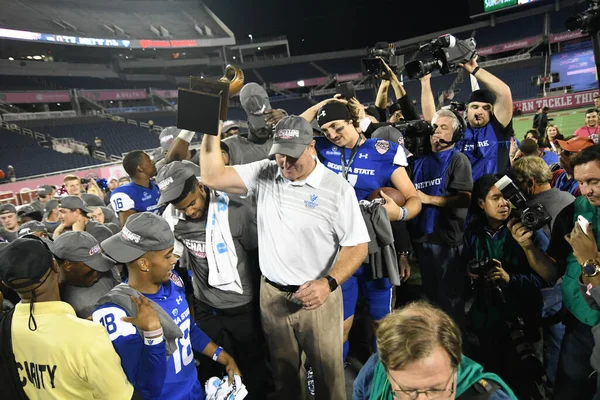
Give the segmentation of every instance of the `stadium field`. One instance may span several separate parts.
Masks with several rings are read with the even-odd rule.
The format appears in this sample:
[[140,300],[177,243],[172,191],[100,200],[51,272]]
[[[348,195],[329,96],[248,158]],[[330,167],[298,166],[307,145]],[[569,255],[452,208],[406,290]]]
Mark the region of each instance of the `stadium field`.
[[[561,133],[566,137],[572,135],[576,129],[584,125],[585,117],[585,113],[588,108],[558,111],[549,113],[549,117],[554,120],[549,122],[556,125],[559,127]],[[527,114],[529,115],[514,118],[513,125],[516,135],[519,140],[523,139],[527,130],[531,129],[533,122],[533,118],[534,114]]]

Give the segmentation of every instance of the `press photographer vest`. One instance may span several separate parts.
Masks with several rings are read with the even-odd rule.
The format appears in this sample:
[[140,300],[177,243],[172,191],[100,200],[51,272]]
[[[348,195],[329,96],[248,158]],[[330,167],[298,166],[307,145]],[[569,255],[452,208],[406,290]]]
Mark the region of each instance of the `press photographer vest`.
[[507,127],[502,127],[493,114],[488,124],[482,127],[475,128],[469,127],[466,131],[463,139],[456,144],[456,148],[468,157],[472,165],[473,182],[486,174],[502,173],[507,171],[509,164],[509,157],[510,137],[506,136],[508,140],[501,140],[500,130],[507,131],[511,126],[512,122],[507,125]]
[[[581,266],[574,256],[572,252],[567,257],[566,271],[563,279],[562,288],[563,302],[567,309],[579,320],[583,323],[592,326],[597,325],[600,320],[600,312],[592,309],[588,306],[579,289],[579,277],[581,274]],[[574,203],[575,209],[573,223],[577,224],[577,217],[580,215],[590,221],[597,241],[599,236],[600,218],[598,215],[597,208],[591,205],[585,197],[577,197]]]
[[[416,159],[413,165],[413,175],[412,180],[416,188],[426,194],[432,196],[443,196],[447,194],[447,172],[453,158],[458,151],[455,147],[452,149],[424,156]],[[441,210],[440,207],[424,204],[420,213],[413,219],[409,221],[412,229],[416,229],[421,234],[432,235],[436,222]]]

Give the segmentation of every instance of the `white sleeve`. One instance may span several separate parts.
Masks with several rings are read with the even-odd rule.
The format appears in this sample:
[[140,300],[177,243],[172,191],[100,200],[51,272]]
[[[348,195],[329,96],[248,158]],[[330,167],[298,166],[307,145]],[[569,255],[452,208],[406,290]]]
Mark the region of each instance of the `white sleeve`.
[[355,193],[352,187],[348,184],[344,186],[340,201],[335,229],[338,237],[340,246],[344,247],[357,245],[362,243],[366,243],[370,242],[369,234]]
[[135,204],[133,200],[126,193],[118,192],[110,196],[110,201],[113,208],[115,212],[119,212],[131,210],[135,208]]
[[236,171],[244,183],[246,187],[247,191],[247,195],[254,194],[257,186],[258,181],[258,177],[261,171],[266,168],[270,165],[272,161],[268,159],[264,159],[266,160],[262,160],[247,164],[239,165],[234,165],[233,167]]
[[372,122],[369,118],[365,117],[365,118],[359,120],[359,126],[363,133],[364,132],[368,129],[368,128]]
[[408,166],[407,157],[407,152],[403,146],[399,144],[393,161],[394,164],[399,166],[406,167]]
[[92,314],[92,319],[94,322],[102,324],[106,329],[111,341],[115,340],[122,336],[124,337],[132,335],[137,335],[137,330],[135,326],[130,323],[121,320],[122,317],[127,317],[125,310],[119,307],[109,306],[97,309]]

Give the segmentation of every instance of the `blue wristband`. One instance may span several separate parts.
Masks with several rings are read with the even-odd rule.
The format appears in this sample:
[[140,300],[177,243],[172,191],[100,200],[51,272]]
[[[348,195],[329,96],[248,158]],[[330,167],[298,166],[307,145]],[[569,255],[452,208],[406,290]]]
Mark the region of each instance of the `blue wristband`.
[[217,361],[220,354],[223,350],[223,349],[220,345],[216,350],[212,357],[213,361]]

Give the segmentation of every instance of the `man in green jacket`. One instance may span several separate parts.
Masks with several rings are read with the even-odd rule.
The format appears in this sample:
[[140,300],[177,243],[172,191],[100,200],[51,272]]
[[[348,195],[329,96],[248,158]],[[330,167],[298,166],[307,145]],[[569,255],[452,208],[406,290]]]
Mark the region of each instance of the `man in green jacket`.
[[430,399],[481,399],[500,400],[517,399],[511,389],[495,374],[483,372],[482,366],[462,355],[462,343],[460,330],[452,319],[447,314],[425,302],[417,302],[409,305],[386,316],[381,322],[377,332],[377,344],[378,352],[372,356],[361,370],[354,383],[353,400],[368,400],[417,399],[421,394]]

